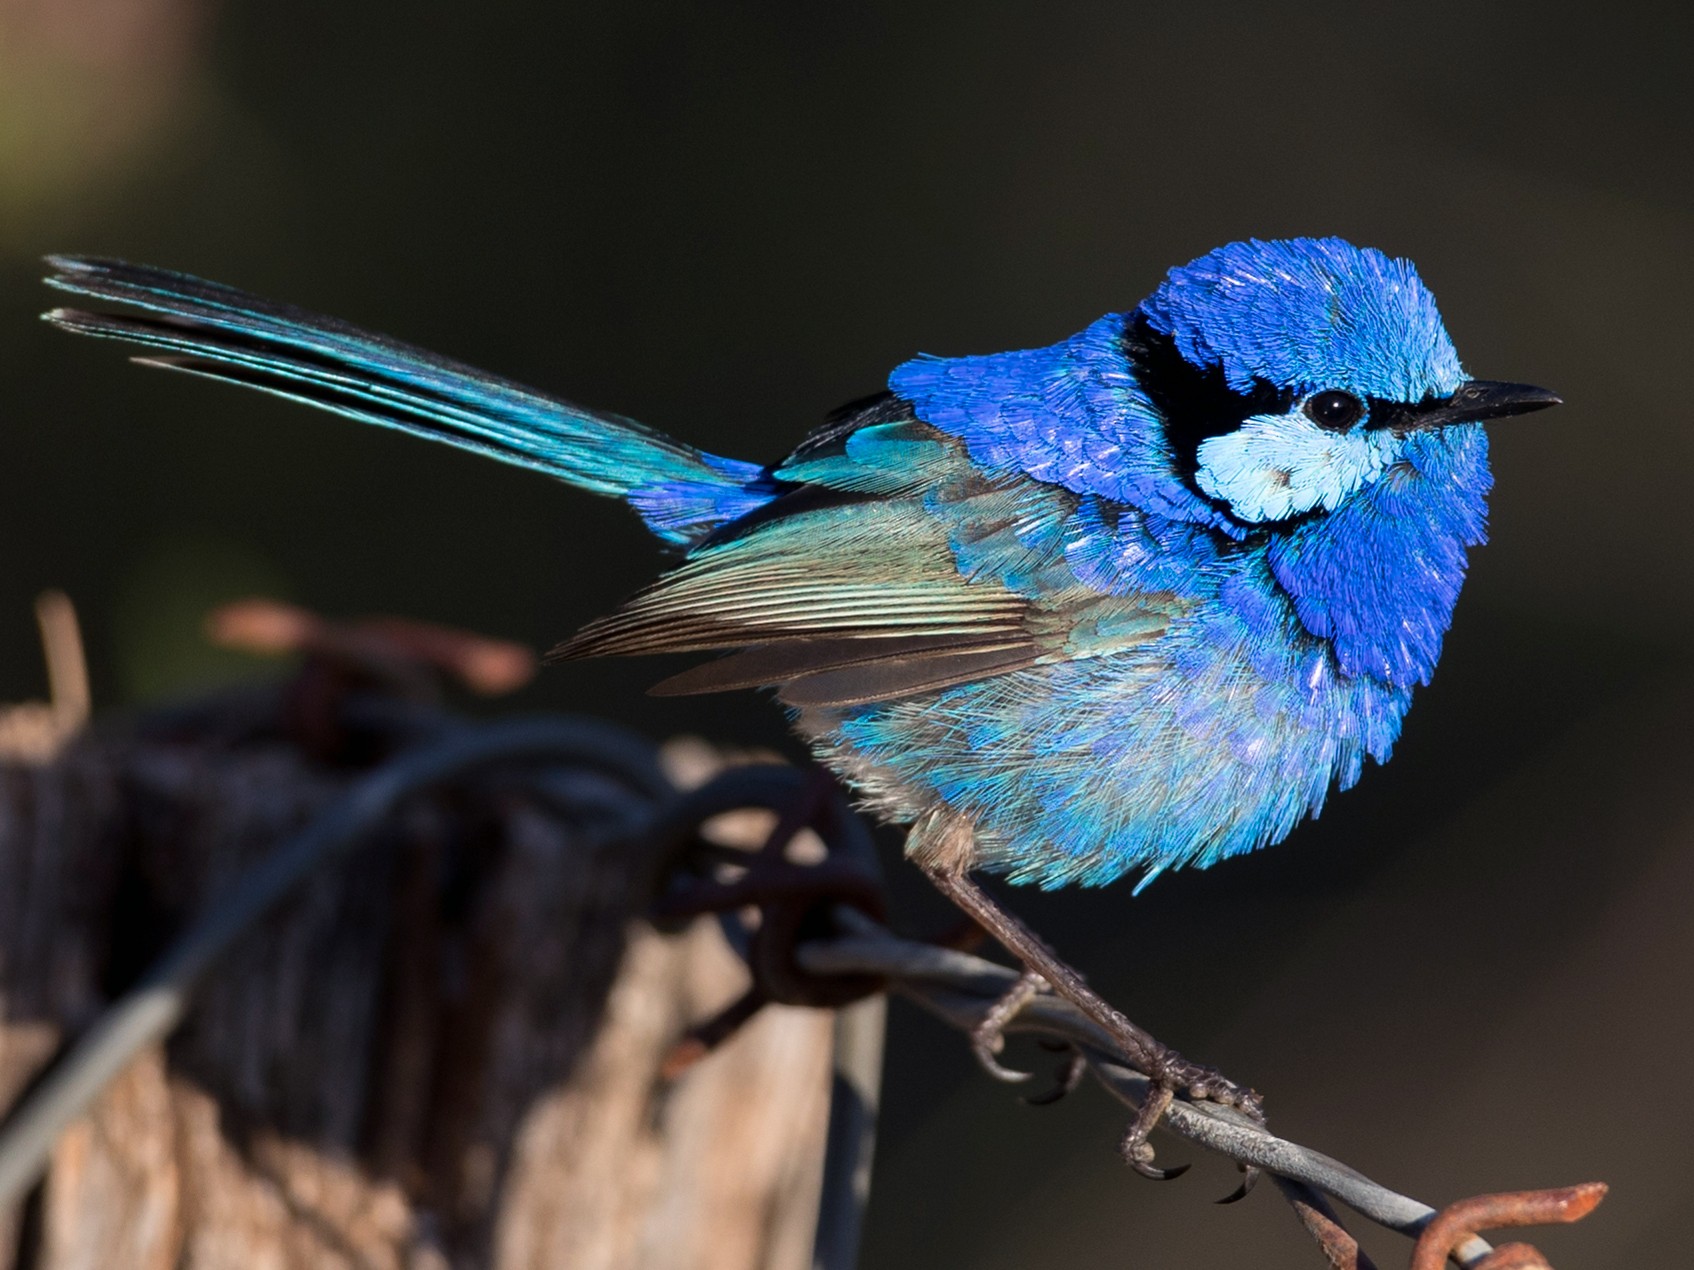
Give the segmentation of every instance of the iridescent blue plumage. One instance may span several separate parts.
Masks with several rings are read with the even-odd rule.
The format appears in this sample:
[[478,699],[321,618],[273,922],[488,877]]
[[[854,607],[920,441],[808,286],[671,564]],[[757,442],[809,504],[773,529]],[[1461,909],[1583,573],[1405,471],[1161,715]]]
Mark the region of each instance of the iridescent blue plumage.
[[975,357],[914,359],[892,372],[888,393],[843,414],[781,462],[763,466],[706,455],[630,422],[580,409],[348,327],[178,275],[102,261],[61,261],[56,287],[149,311],[142,318],[56,311],[61,326],[163,348],[168,366],[242,382],[549,472],[577,485],[625,497],[660,537],[688,549],[676,568],[565,646],[568,655],[731,650],[660,687],[675,692],[772,685],[815,751],[886,817],[904,823],[944,812],[971,826],[972,863],[1043,887],[1209,864],[1277,840],[1391,750],[1413,690],[1432,676],[1472,547],[1482,542],[1490,477],[1481,420],[1553,404],[1543,391],[1466,380],[1430,295],[1410,264],[1333,239],[1234,243],[1174,271],[1144,303],[1048,348]]

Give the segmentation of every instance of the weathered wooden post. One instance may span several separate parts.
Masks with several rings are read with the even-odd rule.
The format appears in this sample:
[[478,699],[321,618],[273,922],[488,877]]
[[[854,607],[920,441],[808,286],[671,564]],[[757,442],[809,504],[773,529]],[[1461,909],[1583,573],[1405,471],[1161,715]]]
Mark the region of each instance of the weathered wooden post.
[[[809,1265],[829,1106],[831,1015],[774,1006],[674,1081],[661,1069],[680,1036],[746,988],[746,968],[710,921],[664,936],[642,923],[655,863],[627,831],[636,795],[603,774],[584,770],[519,781],[491,773],[409,802],[404,811],[241,940],[204,984],[177,1035],[140,1056],[55,1146],[43,1180],[27,1201],[0,1212],[0,1267],[220,1270],[224,1267],[637,1267],[721,1270]],[[373,755],[360,707],[394,703],[347,690],[342,752],[303,747],[285,726],[299,683],[268,694],[245,694],[151,725],[102,731],[14,756],[0,768],[0,1109],[11,1107],[81,1028],[219,891],[359,779]],[[417,707],[391,713],[412,729],[447,724]]]

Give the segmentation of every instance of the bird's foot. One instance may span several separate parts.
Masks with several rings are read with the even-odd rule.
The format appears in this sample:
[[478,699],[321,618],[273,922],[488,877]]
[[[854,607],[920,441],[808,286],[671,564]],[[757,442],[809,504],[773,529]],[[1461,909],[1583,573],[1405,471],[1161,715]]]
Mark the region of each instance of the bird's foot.
[[1046,980],[1035,972],[1026,970],[990,1008],[971,1032],[973,1053],[984,1070],[995,1079],[1012,1083],[1029,1080],[1030,1073],[1009,1068],[1000,1063],[997,1057],[1004,1048],[1004,1030],[1007,1025],[1027,1003],[1048,987]]
[[[1153,1164],[1154,1150],[1149,1140],[1152,1130],[1157,1127],[1179,1094],[1193,1101],[1207,1101],[1234,1108],[1257,1123],[1264,1123],[1262,1100],[1256,1092],[1230,1081],[1212,1068],[1186,1060],[1172,1051],[1164,1050],[1165,1061],[1154,1065],[1162,1070],[1150,1076],[1148,1092],[1120,1141],[1119,1150],[1126,1163],[1140,1175],[1159,1181],[1173,1180],[1189,1170],[1186,1164],[1165,1170]],[[1256,1166],[1243,1165],[1243,1178],[1237,1189],[1217,1202],[1230,1205],[1249,1195],[1261,1176]]]
[[[1229,1080],[1214,1068],[1193,1062],[1154,1041],[1158,1052],[1146,1069],[1150,1082],[1147,1095],[1119,1143],[1120,1154],[1137,1173],[1155,1180],[1171,1180],[1188,1171],[1188,1164],[1165,1170],[1153,1164],[1154,1152],[1149,1138],[1179,1094],[1192,1101],[1203,1101],[1233,1108],[1260,1125],[1265,1121],[1262,1098],[1256,1091]],[[1259,1169],[1244,1165],[1243,1179],[1237,1189],[1218,1202],[1226,1205],[1244,1199],[1259,1181]]]
[[1186,1164],[1167,1169],[1153,1165],[1154,1149],[1148,1140],[1151,1133],[1168,1110],[1176,1093],[1170,1085],[1155,1084],[1150,1086],[1146,1097],[1120,1140],[1119,1151],[1126,1163],[1142,1176],[1161,1181],[1172,1180],[1189,1170]]
[[1193,1062],[1158,1041],[1099,996],[1073,967],[1062,961],[1044,941],[961,872],[925,865],[935,885],[1019,960],[1026,969],[1011,992],[996,1003],[978,1029],[978,1055],[995,1075],[1007,1070],[992,1059],[1005,1024],[1044,985],[1075,1006],[1102,1029],[1128,1065],[1149,1078],[1149,1092],[1122,1142],[1123,1155],[1137,1171],[1152,1177],[1174,1177],[1178,1171],[1153,1167],[1149,1136],[1176,1097],[1234,1108],[1257,1124],[1265,1121],[1262,1099],[1254,1090],[1232,1081],[1213,1068]]
[[1215,1068],[1194,1062],[1173,1051],[1160,1046],[1162,1052],[1154,1078],[1192,1101],[1209,1102],[1238,1110],[1256,1123],[1263,1123],[1265,1117],[1262,1095],[1250,1088],[1231,1081]]

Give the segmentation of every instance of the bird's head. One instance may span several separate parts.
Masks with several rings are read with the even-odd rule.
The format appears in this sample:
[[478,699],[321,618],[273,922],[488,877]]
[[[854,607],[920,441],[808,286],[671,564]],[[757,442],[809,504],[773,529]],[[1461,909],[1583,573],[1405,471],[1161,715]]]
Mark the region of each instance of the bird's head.
[[1266,524],[1335,508],[1403,461],[1408,450],[1444,430],[1559,404],[1559,397],[1540,387],[1467,379],[1432,298],[1410,262],[1330,238],[1235,242],[1175,269],[1133,315],[1126,331],[1138,382],[1160,414],[1174,459],[1196,488],[1245,524]]

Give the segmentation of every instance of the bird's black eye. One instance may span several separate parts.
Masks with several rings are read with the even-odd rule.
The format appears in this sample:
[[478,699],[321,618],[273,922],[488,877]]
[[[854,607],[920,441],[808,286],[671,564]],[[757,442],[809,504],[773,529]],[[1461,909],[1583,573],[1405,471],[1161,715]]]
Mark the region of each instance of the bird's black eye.
[[1365,404],[1356,396],[1343,390],[1328,390],[1314,394],[1305,402],[1304,411],[1308,418],[1325,429],[1343,431],[1351,427],[1365,413]]

